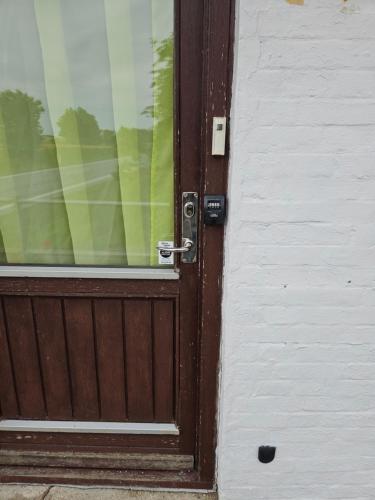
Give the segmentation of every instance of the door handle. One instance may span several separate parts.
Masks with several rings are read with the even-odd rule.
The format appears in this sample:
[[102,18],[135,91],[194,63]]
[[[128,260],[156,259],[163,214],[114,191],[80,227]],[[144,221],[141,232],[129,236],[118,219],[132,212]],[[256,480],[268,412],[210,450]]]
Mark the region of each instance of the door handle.
[[191,239],[187,238],[182,238],[182,242],[183,246],[181,247],[173,247],[169,248],[161,246],[156,247],[158,251],[163,251],[173,253],[184,253],[190,251],[193,245],[193,241]]
[[[172,242],[166,241],[163,247],[163,241],[159,241],[159,243],[156,247],[159,253],[159,257],[169,258],[173,254],[181,253],[181,263],[184,264],[195,263],[197,260],[198,236],[198,220],[199,204],[198,193],[194,192],[182,192],[182,199],[181,222],[181,247],[174,247]],[[172,264],[174,259],[172,259],[168,264]]]

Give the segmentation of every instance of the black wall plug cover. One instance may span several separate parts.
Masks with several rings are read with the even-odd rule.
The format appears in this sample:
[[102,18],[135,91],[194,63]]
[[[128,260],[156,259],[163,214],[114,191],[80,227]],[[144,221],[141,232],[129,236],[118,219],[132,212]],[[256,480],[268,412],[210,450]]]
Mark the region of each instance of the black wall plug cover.
[[270,446],[260,446],[258,450],[258,458],[261,463],[265,463],[266,464],[271,462],[274,460],[276,451],[276,447]]

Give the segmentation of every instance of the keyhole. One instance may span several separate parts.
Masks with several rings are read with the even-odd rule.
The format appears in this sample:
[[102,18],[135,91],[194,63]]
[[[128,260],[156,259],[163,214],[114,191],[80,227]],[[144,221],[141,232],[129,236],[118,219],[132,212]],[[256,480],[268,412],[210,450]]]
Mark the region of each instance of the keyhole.
[[184,205],[184,213],[185,217],[189,218],[193,217],[195,212],[195,208],[193,202],[189,202]]

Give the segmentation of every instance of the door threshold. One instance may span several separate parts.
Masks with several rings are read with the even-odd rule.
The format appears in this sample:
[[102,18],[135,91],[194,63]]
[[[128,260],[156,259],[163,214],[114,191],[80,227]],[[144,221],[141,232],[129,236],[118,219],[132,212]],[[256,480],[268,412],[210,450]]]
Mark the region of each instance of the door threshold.
[[211,481],[202,480],[197,471],[166,471],[144,470],[111,470],[79,468],[47,467],[2,466],[0,466],[0,485],[5,483],[47,484],[70,485],[111,486],[123,486],[133,488],[135,487],[140,488],[183,489],[212,490],[213,485]]
[[69,421],[26,420],[0,420],[0,431],[13,432],[38,432],[61,433],[77,433],[100,434],[126,434],[149,435],[179,435],[179,428],[174,424],[159,423],[105,422]]
[[0,451],[0,467],[10,467],[15,466],[22,467],[42,467],[99,469],[104,470],[116,469],[117,470],[143,470],[166,471],[192,471],[194,468],[194,457],[191,455],[152,453],[133,453],[119,452],[115,453],[97,452],[84,452],[33,450],[14,450],[4,449]]

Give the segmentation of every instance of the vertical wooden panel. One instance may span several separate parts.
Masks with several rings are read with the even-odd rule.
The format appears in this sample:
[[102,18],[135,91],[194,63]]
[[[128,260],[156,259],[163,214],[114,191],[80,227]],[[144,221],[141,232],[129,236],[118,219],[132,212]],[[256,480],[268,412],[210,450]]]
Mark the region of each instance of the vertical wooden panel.
[[[201,172],[202,154],[200,137],[206,117],[202,113],[203,36],[205,32],[205,10],[210,2],[199,0],[179,1],[180,61],[179,76],[180,122],[179,139],[180,143],[179,160],[180,191],[195,191],[200,192],[203,188]],[[196,415],[197,361],[196,357],[198,332],[199,270],[199,263],[182,265],[182,275],[179,307],[181,316],[179,336],[179,357],[178,361],[179,377],[179,399],[177,413],[177,417],[180,429],[180,437],[181,449],[185,454],[195,453],[196,433]],[[204,192],[210,194],[209,190]]]
[[72,412],[70,396],[69,377],[62,310],[61,300],[53,298],[37,298],[33,300],[36,328],[39,344],[40,354],[40,358],[42,369],[48,418],[56,420],[63,419],[68,419],[72,417]]
[[16,381],[16,385],[21,414],[23,418],[45,418],[45,408],[37,345],[34,328],[33,314],[30,299],[19,297],[6,297],[4,300],[4,308],[5,316],[8,328],[8,340],[10,345],[11,353],[14,365],[14,370]]
[[153,410],[152,364],[152,342],[151,319],[151,302],[144,300],[130,300],[124,302],[126,350],[127,382],[128,400],[128,416],[131,421],[153,421]]
[[18,406],[12,370],[12,365],[10,357],[7,335],[3,313],[2,303],[0,301],[0,391],[1,415],[5,418],[15,418],[18,414]]
[[[198,450],[200,474],[201,479],[213,483],[215,474],[216,422],[217,409],[216,400],[218,381],[221,321],[222,278],[223,262],[223,244],[224,230],[223,226],[206,227],[202,233],[201,246],[204,251],[201,257],[202,272],[201,277],[201,328],[199,369],[199,446]],[[229,116],[230,112],[233,62],[233,46],[235,11],[235,0],[210,0],[207,4],[208,11],[207,32],[204,49],[205,59],[205,114],[207,118],[204,131],[205,139],[204,152],[205,156],[203,166],[206,193],[227,193],[228,154],[222,157],[212,157],[211,152],[212,122],[213,116]]]
[[125,382],[124,346],[123,335],[122,304],[120,300],[103,299],[94,301],[94,312],[96,335],[98,374],[100,388],[101,416],[103,420],[126,420]]
[[169,422],[173,421],[174,415],[174,311],[173,302],[169,300],[156,300],[153,304],[153,314],[154,350],[153,354],[154,370],[154,386],[155,408],[155,420],[161,422]]
[[91,301],[84,299],[66,299],[64,301],[66,332],[72,389],[73,415],[76,419],[88,420],[92,419],[96,420],[100,418],[95,355],[95,348]]

